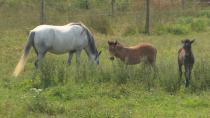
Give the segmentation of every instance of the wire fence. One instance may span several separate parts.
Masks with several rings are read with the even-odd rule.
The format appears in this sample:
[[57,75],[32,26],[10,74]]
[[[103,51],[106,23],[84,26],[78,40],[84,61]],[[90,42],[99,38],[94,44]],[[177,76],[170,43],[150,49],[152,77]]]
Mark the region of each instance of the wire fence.
[[[71,22],[75,22],[79,21],[86,22],[87,19],[95,20],[99,20],[105,18],[112,22],[117,23],[123,23],[127,22],[133,24],[137,24],[144,28],[146,11],[145,0],[44,0],[44,6],[41,7],[41,0],[18,0],[12,2],[6,1],[0,1],[0,12],[5,14],[2,17],[2,23],[1,25],[3,25],[3,20],[7,21],[9,26],[15,20],[4,12],[11,12],[15,16],[17,21],[19,25],[37,24],[44,24],[42,23],[51,24],[63,24]],[[152,28],[154,25],[163,24],[169,21],[174,21],[178,16],[183,15],[193,14],[203,8],[199,4],[199,0],[192,0],[185,3],[185,7],[183,8],[182,0],[150,0],[151,4],[150,5],[151,17],[150,19]],[[3,7],[7,7],[7,11],[4,11]],[[43,8],[44,12],[41,12],[42,10]],[[44,19],[43,21],[40,19]]]
[[[86,16],[93,15],[93,13],[96,17],[105,16],[109,16],[118,17],[123,15],[124,16],[129,16],[129,17],[133,16],[134,18],[139,17],[145,17],[145,0],[67,0],[63,1],[57,0],[45,0],[46,10],[45,9],[46,14],[46,18],[49,17],[54,17],[49,13],[52,11],[57,11],[58,16],[61,15],[67,15],[69,19],[67,20],[71,21],[73,17]],[[188,12],[189,7],[193,7],[196,9],[197,5],[195,1],[193,2],[188,2],[184,4],[186,5],[185,9],[182,8],[182,4],[181,0],[167,0],[169,1],[163,0],[151,0],[151,17],[157,16],[161,16],[163,14],[171,15],[175,14],[179,14],[183,13]],[[59,14],[62,13],[63,11],[63,14]],[[56,13],[55,16],[57,16]],[[193,13],[192,9],[191,10]],[[45,19],[48,20],[50,19]]]

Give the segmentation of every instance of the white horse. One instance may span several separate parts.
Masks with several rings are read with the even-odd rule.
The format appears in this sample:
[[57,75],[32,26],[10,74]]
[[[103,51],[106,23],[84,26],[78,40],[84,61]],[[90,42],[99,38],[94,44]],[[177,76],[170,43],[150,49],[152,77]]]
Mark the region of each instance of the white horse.
[[71,64],[73,53],[76,53],[76,60],[79,65],[80,61],[80,55],[82,50],[84,49],[89,57],[89,61],[94,62],[96,62],[96,64],[99,64],[99,56],[101,52],[98,52],[96,48],[93,36],[89,29],[83,24],[81,23],[72,23],[62,26],[42,25],[38,26],[32,30],[31,31],[28,37],[28,41],[24,49],[23,55],[22,56],[16,67],[14,72],[14,76],[18,76],[18,75],[24,67],[25,63],[26,63],[26,59],[29,53],[31,47],[33,47],[37,55],[37,60],[36,58],[35,65],[37,69],[39,65],[38,63],[44,58],[44,57],[47,51],[56,54],[69,53],[67,64]]

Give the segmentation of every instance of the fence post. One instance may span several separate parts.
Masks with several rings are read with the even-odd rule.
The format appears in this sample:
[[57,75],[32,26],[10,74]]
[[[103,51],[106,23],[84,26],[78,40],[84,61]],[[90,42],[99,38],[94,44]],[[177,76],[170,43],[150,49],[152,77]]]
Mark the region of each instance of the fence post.
[[115,11],[114,7],[115,9],[115,0],[111,0],[111,15],[114,16]]
[[146,15],[145,28],[145,33],[149,35],[150,33],[150,0],[145,0],[146,2],[145,6],[146,4]]
[[185,7],[185,0],[180,1],[182,2],[182,8],[184,11]]
[[85,0],[85,8],[88,9],[89,9],[89,5],[88,0]]
[[44,24],[45,22],[45,0],[40,0],[40,24]]

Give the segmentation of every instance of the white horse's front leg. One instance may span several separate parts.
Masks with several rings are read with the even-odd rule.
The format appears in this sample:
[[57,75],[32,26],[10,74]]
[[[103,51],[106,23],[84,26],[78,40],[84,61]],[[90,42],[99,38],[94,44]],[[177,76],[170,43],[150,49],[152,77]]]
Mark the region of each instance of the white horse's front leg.
[[81,50],[77,50],[76,53],[76,60],[77,64],[80,64],[80,58]]
[[71,63],[72,58],[73,56],[73,52],[69,52],[68,57],[68,61],[67,62],[69,66]]

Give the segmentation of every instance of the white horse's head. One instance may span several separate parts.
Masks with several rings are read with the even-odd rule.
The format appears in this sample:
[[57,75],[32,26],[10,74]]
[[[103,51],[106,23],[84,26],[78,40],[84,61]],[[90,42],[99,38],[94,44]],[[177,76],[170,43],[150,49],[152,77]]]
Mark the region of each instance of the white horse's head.
[[96,63],[98,66],[99,62],[99,58],[101,53],[101,51],[98,52],[97,50],[97,53],[91,55],[91,62]]

